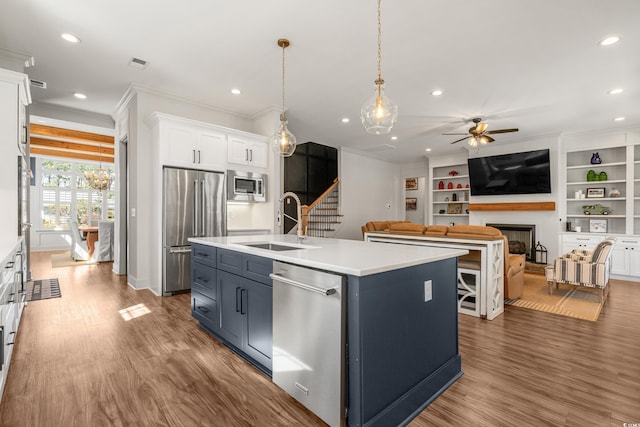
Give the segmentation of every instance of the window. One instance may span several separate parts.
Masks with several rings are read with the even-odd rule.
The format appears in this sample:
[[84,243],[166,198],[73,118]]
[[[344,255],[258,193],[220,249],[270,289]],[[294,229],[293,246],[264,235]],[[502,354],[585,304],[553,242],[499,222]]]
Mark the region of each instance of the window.
[[[91,189],[84,177],[84,172],[97,169],[99,165],[66,160],[62,161],[42,158],[38,158],[40,174],[40,227],[47,229],[68,229],[70,222],[77,221],[79,225],[89,225],[101,220],[113,221],[115,217],[115,185],[112,181],[110,188],[103,191]],[[114,165],[103,165],[105,169],[114,177]]]

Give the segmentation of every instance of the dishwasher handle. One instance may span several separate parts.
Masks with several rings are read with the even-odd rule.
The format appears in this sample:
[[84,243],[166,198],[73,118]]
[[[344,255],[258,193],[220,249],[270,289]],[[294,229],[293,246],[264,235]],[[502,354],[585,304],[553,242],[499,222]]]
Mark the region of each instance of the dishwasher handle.
[[279,273],[270,273],[269,276],[272,280],[276,280],[287,284],[320,294],[327,296],[333,295],[337,292],[335,288],[325,289],[320,288],[307,284],[287,278]]

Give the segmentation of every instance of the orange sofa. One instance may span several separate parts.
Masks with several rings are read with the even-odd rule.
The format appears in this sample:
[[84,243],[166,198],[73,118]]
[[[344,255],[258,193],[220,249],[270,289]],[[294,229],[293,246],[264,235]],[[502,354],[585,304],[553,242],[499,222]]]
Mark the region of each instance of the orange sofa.
[[[447,237],[465,239],[483,239],[492,240],[500,238],[504,241],[504,285],[505,299],[515,299],[521,297],[524,285],[524,277],[525,259],[524,255],[509,253],[509,242],[499,229],[493,227],[476,225],[456,225],[449,227],[442,225],[431,225],[427,226],[406,221],[375,221],[366,223],[362,228],[363,236],[365,232],[382,231],[390,233]],[[460,264],[473,268],[478,268],[479,258],[475,253],[460,257]]]

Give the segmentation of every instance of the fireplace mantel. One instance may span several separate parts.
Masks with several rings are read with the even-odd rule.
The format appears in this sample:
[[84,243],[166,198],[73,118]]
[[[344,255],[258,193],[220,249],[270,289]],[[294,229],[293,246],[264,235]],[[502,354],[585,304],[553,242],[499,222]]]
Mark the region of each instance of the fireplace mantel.
[[555,202],[516,202],[514,203],[469,203],[468,207],[469,211],[555,211],[556,209]]

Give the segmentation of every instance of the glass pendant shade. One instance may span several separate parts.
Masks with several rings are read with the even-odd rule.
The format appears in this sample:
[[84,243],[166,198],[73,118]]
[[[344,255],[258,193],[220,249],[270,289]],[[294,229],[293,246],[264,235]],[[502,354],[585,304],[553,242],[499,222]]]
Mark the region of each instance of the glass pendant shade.
[[381,84],[375,86],[374,94],[366,101],[361,110],[361,117],[362,123],[366,131],[371,134],[388,134],[396,122],[398,117],[398,108],[397,104],[384,94],[384,86]]
[[282,113],[281,117],[280,128],[271,138],[271,144],[274,152],[282,157],[289,157],[295,152],[296,146],[296,139],[294,135],[288,130],[286,117]]

